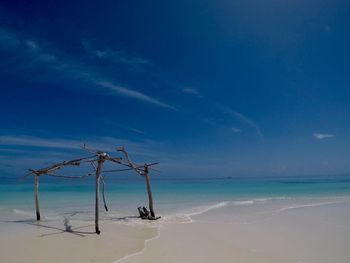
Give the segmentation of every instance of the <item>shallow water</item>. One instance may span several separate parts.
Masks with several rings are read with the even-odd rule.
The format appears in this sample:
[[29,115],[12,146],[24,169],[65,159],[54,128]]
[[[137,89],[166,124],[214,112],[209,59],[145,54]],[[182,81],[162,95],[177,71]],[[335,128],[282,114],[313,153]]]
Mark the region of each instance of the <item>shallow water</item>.
[[[245,205],[263,202],[267,200],[294,198],[345,197],[350,196],[350,176],[341,176],[300,177],[240,178],[198,179],[193,178],[183,179],[162,179],[158,178],[152,180],[152,187],[156,212],[164,216],[182,213],[198,213],[198,209],[206,210],[223,202],[232,202],[225,204]],[[94,208],[94,180],[67,180],[42,178],[40,185],[40,200],[41,212],[44,218],[49,219],[64,215],[79,220],[92,220]],[[101,217],[106,219],[116,217],[132,216],[137,214],[137,207],[147,205],[147,196],[144,182],[142,178],[124,178],[118,179],[106,177],[106,196],[109,213],[102,212]],[[9,178],[0,178],[0,202],[1,220],[12,218],[34,218],[34,204],[32,178],[22,182]],[[103,210],[103,204],[100,209]]]

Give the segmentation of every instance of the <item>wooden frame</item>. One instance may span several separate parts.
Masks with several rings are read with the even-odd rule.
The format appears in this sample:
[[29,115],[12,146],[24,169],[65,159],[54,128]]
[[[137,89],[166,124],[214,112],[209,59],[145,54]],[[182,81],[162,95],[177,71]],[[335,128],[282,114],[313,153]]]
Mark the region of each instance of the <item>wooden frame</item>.
[[[99,151],[89,151],[94,153],[94,155],[73,160],[57,163],[48,167],[36,170],[30,169],[26,177],[32,175],[34,176],[34,191],[35,203],[36,219],[39,221],[41,217],[39,203],[39,178],[44,175],[72,179],[81,179],[95,175],[95,232],[100,235],[99,220],[99,199],[101,186],[100,182],[102,182],[102,194],[105,210],[108,211],[105,198],[105,182],[102,173],[113,172],[118,172],[130,170],[134,170],[139,175],[145,178],[149,205],[150,212],[144,206],[141,210],[141,207],[138,208],[141,219],[156,220],[160,218],[155,216],[149,173],[150,168],[158,163],[145,164],[141,165],[136,164],[130,160],[128,152],[122,146],[116,150],[122,153],[125,159],[121,157],[111,157],[107,152]],[[94,169],[94,173],[90,173],[80,176],[74,176],[60,175],[55,172],[66,166],[78,166],[83,163],[90,163]],[[104,162],[111,162],[125,167],[123,169],[109,170],[103,171]],[[86,149],[85,145],[83,149]]]

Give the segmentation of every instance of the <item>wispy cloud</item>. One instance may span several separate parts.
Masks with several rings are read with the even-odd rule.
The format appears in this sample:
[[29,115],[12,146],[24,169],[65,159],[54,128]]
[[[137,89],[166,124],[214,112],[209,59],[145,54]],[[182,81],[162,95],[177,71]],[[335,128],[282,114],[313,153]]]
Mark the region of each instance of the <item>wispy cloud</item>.
[[[72,59],[70,59],[61,52],[45,41],[39,41],[30,36],[14,32],[0,27],[0,52],[3,51],[14,54],[13,56],[8,58],[6,62],[8,63],[12,63],[12,68],[15,68],[17,72],[35,69],[45,69],[44,73],[36,76],[41,78],[45,78],[47,74],[50,74],[50,78],[56,76],[58,72],[61,77],[79,78],[81,74],[79,73],[87,71],[81,65]],[[33,75],[31,79],[35,79]]]
[[[88,84],[92,87],[95,87],[95,91],[101,93],[104,89],[99,88],[102,87],[107,88],[117,94],[155,105],[160,107],[176,111],[176,108],[154,97],[132,89],[116,85],[109,81],[104,81],[109,77],[99,74],[94,70],[65,55],[61,52],[52,48],[48,51],[40,45],[39,41],[27,36],[20,36],[8,30],[2,29],[0,26],[0,50],[9,48],[22,57],[22,61],[18,67],[25,70],[30,67],[41,68],[45,68],[45,74],[49,74],[49,78],[51,79],[59,75],[61,79],[64,78],[76,81],[82,81]],[[96,56],[107,59],[108,55],[111,59],[117,60],[123,63],[132,65],[141,64],[149,64],[147,60],[141,58],[128,56],[123,56],[118,52],[95,50]],[[86,41],[85,45],[87,49],[89,45]],[[41,74],[37,76],[43,78],[45,77]]]
[[336,135],[331,134],[319,133],[315,133],[313,134],[316,139],[321,140],[334,137]]
[[74,140],[60,139],[56,138],[50,139],[41,138],[29,136],[0,136],[0,145],[23,146],[37,147],[48,148],[71,149],[77,149],[84,143]]
[[262,140],[264,137],[259,126],[252,120],[247,117],[241,113],[231,109],[232,108],[226,107],[228,106],[223,106],[226,111],[233,116],[242,122],[251,127],[255,130],[257,135],[258,135]]
[[57,137],[48,138],[23,135],[2,135],[0,138],[0,149],[8,151],[13,147],[16,149],[24,149],[30,150],[30,148],[36,148],[50,149],[57,153],[57,151],[68,152],[79,150],[79,152],[84,144],[94,149],[109,151],[115,151],[117,147],[124,146],[132,153],[138,156],[153,156],[158,153],[154,152],[162,146],[158,143],[151,140],[146,140],[134,141],[112,137],[95,137],[97,136],[78,139],[57,138]]
[[217,166],[217,162],[208,164],[203,164],[198,154],[189,152],[180,152],[174,151],[173,146],[166,143],[162,143],[151,140],[132,141],[113,137],[91,137],[84,140],[80,139],[69,139],[56,137],[52,138],[44,137],[38,137],[22,135],[16,136],[0,136],[0,164],[2,175],[7,174],[10,176],[19,176],[24,174],[28,168],[36,168],[41,167],[65,160],[73,159],[91,154],[81,149],[82,144],[85,142],[89,149],[103,150],[114,156],[120,156],[116,151],[116,147],[121,146],[125,146],[135,162],[150,162],[157,161],[161,163],[158,168],[162,173],[160,174],[154,173],[153,176],[158,176],[167,177],[175,174],[174,170],[180,171],[184,174],[188,174],[192,172],[204,172],[208,173],[214,171]]
[[116,129],[125,131],[139,134],[140,135],[144,135],[148,134],[144,131],[142,129],[127,125],[116,122],[108,118],[103,120],[102,119],[101,125],[104,126],[108,127],[109,131],[112,127],[112,129]]
[[[221,103],[217,102],[207,98],[201,94],[198,90],[192,87],[187,87],[182,89],[182,92],[186,93],[197,98],[200,98],[201,103],[203,103],[209,105],[210,107],[215,109],[223,115],[228,115],[232,118],[254,129],[259,138],[263,139],[264,137],[262,132],[261,129],[257,123],[243,114],[235,110],[234,110],[230,107]],[[241,132],[241,130],[237,128],[232,128],[231,126],[229,127],[233,132],[237,133]],[[207,122],[213,124],[217,123],[216,122],[215,120],[208,120],[206,117],[205,122]]]
[[198,90],[192,87],[184,87],[182,90],[182,92],[193,95],[199,98],[203,98],[203,97],[198,91]]
[[127,150],[135,156],[136,160],[139,159],[157,160],[158,158],[154,157],[156,154],[153,149],[157,149],[158,145],[151,141],[142,141],[138,142],[109,137],[92,137],[84,139],[72,139],[52,137],[52,138],[21,135],[11,135],[7,136],[0,136],[0,162],[1,172],[7,173],[12,176],[15,175],[22,175],[28,168],[39,167],[61,161],[75,158],[86,155],[92,155],[81,148],[85,142],[89,149],[108,151],[110,154],[119,155],[116,151],[116,147],[125,146]]
[[133,68],[146,66],[151,64],[149,60],[136,56],[132,56],[123,52],[109,49],[98,49],[94,47],[93,46],[90,42],[86,41],[82,41],[82,45],[87,52],[93,56],[98,58],[101,59],[120,64],[120,63],[125,64]]
[[147,134],[146,133],[138,129],[134,128],[129,128],[130,130],[136,133],[143,135]]
[[109,89],[121,95],[132,98],[149,103],[165,108],[167,108],[175,111],[178,110],[174,107],[168,104],[148,95],[146,95],[138,91],[137,91],[116,85],[112,83],[104,81],[100,81],[96,83],[101,86]]

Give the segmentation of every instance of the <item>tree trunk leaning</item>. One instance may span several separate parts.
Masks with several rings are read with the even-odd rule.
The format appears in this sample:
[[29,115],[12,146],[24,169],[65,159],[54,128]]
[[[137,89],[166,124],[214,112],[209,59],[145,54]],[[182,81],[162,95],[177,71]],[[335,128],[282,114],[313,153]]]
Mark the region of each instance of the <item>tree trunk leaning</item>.
[[39,203],[39,176],[36,174],[35,173],[34,180],[34,184],[35,200],[36,217],[38,221],[40,220],[40,216]]

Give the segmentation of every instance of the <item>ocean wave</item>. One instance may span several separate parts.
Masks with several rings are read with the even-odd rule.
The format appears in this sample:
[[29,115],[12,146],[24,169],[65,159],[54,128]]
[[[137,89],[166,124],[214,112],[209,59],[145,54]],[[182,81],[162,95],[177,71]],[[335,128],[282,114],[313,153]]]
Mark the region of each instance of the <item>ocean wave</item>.
[[224,201],[218,203],[193,207],[189,209],[184,210],[174,214],[163,215],[161,220],[160,221],[156,220],[155,224],[162,226],[163,224],[170,223],[182,224],[183,223],[190,223],[194,222],[193,216],[201,215],[201,214],[217,209],[224,207],[229,205],[231,203],[228,201]]
[[255,200],[245,200],[241,201],[234,201],[233,204],[236,205],[250,205],[255,203],[257,201]]
[[279,196],[275,197],[271,197],[261,198],[257,198],[253,199],[245,200],[232,201],[231,203],[234,205],[247,205],[260,204],[265,203],[269,201],[280,200],[288,200],[292,198],[288,197],[282,196]]
[[224,201],[213,204],[204,205],[193,207],[191,208],[172,215],[167,215],[163,216],[162,221],[166,223],[191,223],[196,221],[193,218],[193,217],[218,209],[225,207],[232,206],[245,206],[265,203],[271,200],[281,200],[288,199],[285,197],[269,197],[265,198],[260,198],[244,200]]
[[192,209],[193,211],[189,213],[186,214],[191,217],[192,216],[200,215],[204,213],[209,212],[209,211],[224,207],[229,205],[231,203],[228,201],[224,201],[212,205],[204,206],[200,206]]

